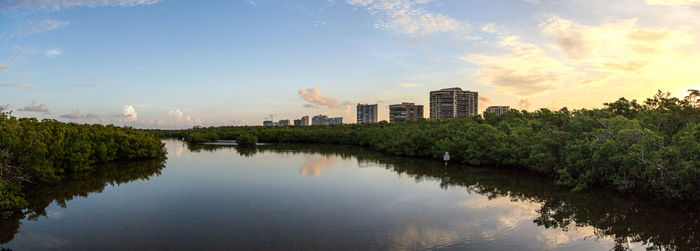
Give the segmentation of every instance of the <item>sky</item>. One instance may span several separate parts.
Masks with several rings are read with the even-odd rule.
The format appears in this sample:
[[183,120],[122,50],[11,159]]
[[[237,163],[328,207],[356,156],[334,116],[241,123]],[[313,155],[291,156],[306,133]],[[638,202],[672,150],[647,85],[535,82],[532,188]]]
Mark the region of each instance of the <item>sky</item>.
[[453,87],[480,92],[480,110],[492,105],[505,105],[524,110],[597,108],[620,97],[643,100],[662,89],[682,98],[688,89],[700,89],[700,0],[314,0],[296,1],[276,0],[0,0],[0,103],[19,117],[51,118],[66,122],[127,125],[139,128],[188,128],[193,126],[260,125],[264,119],[297,119],[305,115],[325,114],[332,117],[343,117],[345,123],[354,123],[356,103],[379,103],[379,120],[388,120],[388,105],[409,101],[429,107],[429,91]]

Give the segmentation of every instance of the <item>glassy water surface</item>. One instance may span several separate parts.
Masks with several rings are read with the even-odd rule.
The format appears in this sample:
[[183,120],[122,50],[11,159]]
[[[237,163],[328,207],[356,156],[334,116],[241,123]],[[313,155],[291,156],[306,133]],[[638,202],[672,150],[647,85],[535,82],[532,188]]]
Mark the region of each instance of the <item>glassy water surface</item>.
[[566,188],[554,185],[549,179],[520,171],[486,168],[444,167],[441,163],[430,160],[395,157],[355,147],[316,145],[269,145],[250,150],[224,146],[187,145],[180,141],[167,140],[168,161],[142,161],[110,164],[99,172],[74,177],[60,185],[36,188],[29,192],[31,208],[21,213],[4,213],[0,223],[0,246],[17,250],[50,249],[67,250],[200,249],[339,249],[362,250],[383,249],[574,250],[592,250],[666,248],[692,249],[700,246],[700,216],[695,210],[683,210],[637,198],[600,191],[572,193]]

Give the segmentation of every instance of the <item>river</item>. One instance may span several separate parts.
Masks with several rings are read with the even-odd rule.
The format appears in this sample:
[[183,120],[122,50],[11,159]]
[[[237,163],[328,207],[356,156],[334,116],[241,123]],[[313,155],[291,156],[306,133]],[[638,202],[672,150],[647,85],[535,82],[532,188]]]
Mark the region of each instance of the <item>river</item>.
[[574,193],[569,188],[555,185],[549,178],[518,170],[463,166],[453,162],[446,167],[439,161],[391,156],[356,147],[319,145],[268,145],[255,148],[238,148],[230,146],[190,145],[178,140],[165,140],[168,153],[166,161],[139,161],[112,163],[95,172],[71,177],[60,184],[27,189],[30,207],[22,212],[4,213],[0,223],[0,247],[22,250],[194,250],[272,249],[379,250],[432,249],[475,250],[531,250],[692,249],[700,247],[700,212],[659,203],[644,198],[597,190]]

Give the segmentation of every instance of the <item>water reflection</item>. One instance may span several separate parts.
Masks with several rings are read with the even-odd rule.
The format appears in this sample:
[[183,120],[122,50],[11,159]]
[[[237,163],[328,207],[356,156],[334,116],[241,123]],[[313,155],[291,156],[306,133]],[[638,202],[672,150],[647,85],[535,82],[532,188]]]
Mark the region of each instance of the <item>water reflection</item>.
[[[55,203],[64,209],[68,201],[70,201],[78,197],[86,197],[92,193],[101,193],[107,185],[114,186],[127,183],[138,180],[148,180],[150,177],[160,175],[161,170],[165,167],[165,160],[145,160],[143,161],[117,162],[103,165],[94,172],[88,174],[76,175],[68,177],[59,184],[36,187],[29,189],[25,189],[26,198],[29,204],[24,210],[3,212],[0,218],[0,244],[4,244],[10,242],[18,232],[20,228],[20,222],[24,219],[35,221],[42,217],[46,217],[57,218],[61,217],[60,212],[47,212],[46,208],[53,203]],[[60,242],[49,235],[35,240],[51,244],[45,246],[53,246]]]
[[[134,240],[132,246],[122,242],[113,248],[128,249],[148,241],[156,249],[178,248],[182,249],[238,247],[244,249],[337,249],[341,247],[359,249],[413,249],[440,248],[463,249],[601,249],[595,244],[602,241],[615,249],[692,249],[700,247],[698,211],[685,210],[639,198],[602,191],[573,193],[567,188],[554,185],[548,178],[512,169],[445,167],[439,162],[424,159],[400,158],[357,147],[318,145],[271,145],[249,148],[229,146],[189,145],[176,141],[168,143],[169,152],[180,157],[169,159],[167,174],[129,191],[149,191],[149,196],[130,199],[135,195],[115,190],[102,201],[89,201],[85,203],[116,203],[133,202],[141,204],[123,206],[98,225],[86,225],[85,229],[106,228],[127,229],[103,241],[112,244],[124,239]],[[0,246],[12,241],[26,220],[56,219],[55,226],[76,218],[50,206],[53,202],[65,208],[70,200],[93,193],[102,193],[108,185],[119,185],[160,175],[164,165],[162,160],[114,164],[97,172],[69,179],[58,186],[48,186],[28,190],[30,207],[23,211],[4,213],[0,225]],[[28,242],[42,241],[44,247],[70,244],[50,234],[65,231],[37,226]],[[137,227],[142,231],[134,236],[125,234],[130,227]],[[86,233],[85,239],[72,240],[96,244]],[[94,205],[82,209],[91,210]]]
[[334,156],[323,157],[315,156],[316,157],[311,157],[306,160],[299,168],[299,173],[303,176],[308,176],[317,177],[321,174],[321,170],[327,168],[331,168],[337,166],[340,162],[338,157]]
[[[517,220],[534,218],[533,222],[538,226],[548,229],[557,230],[540,237],[551,244],[550,248],[569,241],[572,236],[561,234],[576,228],[576,238],[611,238],[615,243],[614,249],[621,250],[642,246],[651,250],[674,249],[695,249],[700,247],[700,212],[692,209],[684,209],[652,201],[645,197],[625,196],[612,192],[599,190],[574,193],[565,187],[555,185],[549,178],[513,169],[444,167],[438,162],[432,160],[409,158],[399,158],[362,148],[345,146],[289,145],[270,145],[258,148],[257,152],[300,153],[317,153],[329,159],[336,158],[348,159],[352,156],[356,158],[359,166],[371,162],[400,174],[410,176],[417,182],[428,180],[439,181],[442,189],[458,188],[484,195],[482,201],[472,201],[463,205],[475,210],[480,207],[486,211],[507,208],[514,211],[499,219],[502,227],[514,227]],[[407,230],[403,235],[396,236],[396,238],[412,238],[416,231]],[[513,202],[528,202],[517,205],[529,206],[536,204],[536,208],[513,208]],[[451,233],[428,234],[428,236],[450,239]],[[487,230],[482,237],[487,238],[489,234]]]

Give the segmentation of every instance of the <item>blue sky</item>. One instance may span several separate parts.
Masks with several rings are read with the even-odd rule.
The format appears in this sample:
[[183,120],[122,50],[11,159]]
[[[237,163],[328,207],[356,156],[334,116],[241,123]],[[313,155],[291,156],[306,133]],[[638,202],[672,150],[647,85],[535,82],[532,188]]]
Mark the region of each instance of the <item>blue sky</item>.
[[359,102],[380,104],[380,119],[388,119],[388,104],[407,102],[427,105],[429,90],[456,86],[480,92],[482,109],[489,105],[508,105],[519,109],[596,107],[622,96],[640,99],[653,95],[658,88],[681,96],[686,88],[700,88],[700,48],[696,37],[700,29],[700,0],[621,0],[617,1],[523,0],[502,1],[412,0],[330,0],[304,1],[257,0],[245,1],[125,0],[0,0],[0,104],[8,106],[16,116],[46,118],[83,123],[110,123],[147,128],[182,128],[197,125],[258,125],[270,114],[276,119],[294,119],[305,115],[324,114],[344,117],[346,122],[354,122],[354,106]]

